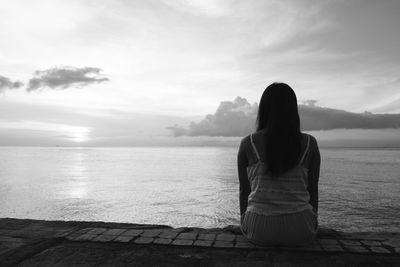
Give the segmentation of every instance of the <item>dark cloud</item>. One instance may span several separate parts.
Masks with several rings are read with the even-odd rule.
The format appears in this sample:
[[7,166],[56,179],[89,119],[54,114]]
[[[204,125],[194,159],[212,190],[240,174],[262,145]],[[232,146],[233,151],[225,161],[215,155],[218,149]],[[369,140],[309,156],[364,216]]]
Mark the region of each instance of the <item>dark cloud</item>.
[[358,113],[354,113],[342,110],[314,106],[314,107],[303,105],[299,105],[299,111],[303,130],[319,130],[342,129],[373,129],[396,128],[400,128],[400,114],[374,114],[370,112]]
[[[257,104],[251,105],[245,98],[237,97],[233,102],[227,101],[221,103],[217,110],[213,115],[209,114],[204,119],[199,122],[191,122],[187,128],[175,125],[167,128],[172,131],[174,136],[244,136],[254,131],[255,127],[256,114],[258,108]],[[400,114],[374,114],[369,112],[359,113],[347,112],[347,111],[321,107],[317,106],[315,100],[305,100],[299,106],[299,111],[301,122],[302,130],[306,131],[317,130],[346,129],[373,129],[400,128]]]
[[98,83],[108,81],[109,79],[100,75],[101,69],[92,67],[85,67],[81,68],[71,67],[55,67],[50,69],[42,71],[35,71],[35,77],[30,79],[28,84],[27,91],[33,91],[45,87],[52,89],[66,89],[72,86],[86,86],[93,83]]
[[18,81],[12,81],[8,78],[0,75],[0,93],[3,92],[8,89],[15,89],[20,88],[23,84],[22,82]]

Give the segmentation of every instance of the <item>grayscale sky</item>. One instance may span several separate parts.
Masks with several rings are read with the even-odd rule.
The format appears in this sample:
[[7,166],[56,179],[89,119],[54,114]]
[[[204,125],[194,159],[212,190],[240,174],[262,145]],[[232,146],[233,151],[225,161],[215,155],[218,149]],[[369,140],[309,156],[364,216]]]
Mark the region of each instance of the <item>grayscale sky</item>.
[[282,81],[292,86],[300,100],[317,100],[317,105],[354,112],[400,113],[400,33],[400,1],[344,0],[331,1],[317,0],[294,1],[238,0],[149,0],[144,1],[102,0],[93,1],[69,0],[1,0],[0,5],[0,134],[4,144],[14,144],[27,137],[41,136],[43,145],[50,139],[83,142],[91,139],[147,135],[166,136],[165,126],[186,123],[215,111],[221,101],[232,101],[237,96],[245,97],[250,103],[258,102],[264,88],[271,82]]

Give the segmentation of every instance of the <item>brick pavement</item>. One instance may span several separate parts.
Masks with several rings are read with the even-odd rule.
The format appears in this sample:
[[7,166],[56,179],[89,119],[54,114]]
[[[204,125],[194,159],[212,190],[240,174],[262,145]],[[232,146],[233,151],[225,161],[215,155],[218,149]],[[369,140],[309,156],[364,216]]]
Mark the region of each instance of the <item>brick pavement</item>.
[[215,229],[211,230],[203,229],[188,229],[178,234],[175,229],[171,228],[164,229],[132,230],[117,228],[113,229],[95,228],[87,228],[78,230],[67,235],[66,239],[73,241],[113,242],[119,242],[123,243],[132,242],[139,244],[152,244],[167,245],[224,248],[251,249],[255,248],[264,249],[272,249],[310,251],[321,252],[319,251],[329,252],[374,253],[386,253],[398,254],[400,247],[400,235],[382,234],[378,237],[369,235],[359,235],[355,236],[351,239],[352,234],[338,233],[324,235],[324,229],[314,244],[303,247],[264,247],[255,245],[245,239],[241,234],[237,233],[227,232],[222,229]]
[[161,250],[166,247],[215,249],[217,251],[221,249],[239,251],[247,251],[251,253],[255,251],[275,251],[291,253],[296,252],[303,252],[327,255],[332,254],[375,255],[388,255],[400,260],[400,233],[345,233],[323,228],[319,233],[316,242],[308,246],[302,247],[262,247],[252,244],[243,237],[238,230],[232,227],[226,229],[174,228],[166,226],[160,226],[91,222],[51,222],[31,220],[0,219],[0,261],[8,262],[12,266],[14,256],[17,257],[28,258],[37,254],[37,248],[62,242],[69,242],[79,247],[80,243],[83,247],[88,243],[121,245],[126,244],[157,247]]

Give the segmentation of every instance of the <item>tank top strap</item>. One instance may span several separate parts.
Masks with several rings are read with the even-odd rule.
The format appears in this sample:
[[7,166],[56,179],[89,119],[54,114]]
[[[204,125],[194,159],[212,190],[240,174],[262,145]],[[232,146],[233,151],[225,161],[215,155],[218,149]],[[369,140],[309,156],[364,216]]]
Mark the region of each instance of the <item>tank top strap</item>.
[[310,142],[310,138],[308,134],[307,136],[307,144],[304,152],[302,156],[300,161],[300,165],[302,165],[306,155],[308,151]]
[[260,157],[256,147],[253,140],[253,134],[251,134],[250,137],[251,142],[253,150],[256,156],[258,162],[259,160],[260,162]]

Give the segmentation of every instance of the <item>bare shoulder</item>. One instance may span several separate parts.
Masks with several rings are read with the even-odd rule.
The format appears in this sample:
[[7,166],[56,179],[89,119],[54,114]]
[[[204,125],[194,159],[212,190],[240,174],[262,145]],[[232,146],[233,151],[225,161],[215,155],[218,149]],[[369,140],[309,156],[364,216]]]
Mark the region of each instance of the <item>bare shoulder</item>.
[[242,150],[246,148],[250,143],[250,135],[248,135],[246,136],[241,139],[239,149]]
[[244,166],[244,167],[248,166],[248,162],[250,142],[250,135],[249,135],[242,138],[239,147],[237,157],[239,166]]
[[303,133],[302,134],[302,142],[304,147],[307,146],[303,144],[306,144],[307,140],[308,137],[309,141],[309,154],[313,155],[315,154],[319,154],[319,150],[317,141],[315,137],[309,134]]
[[317,141],[315,137],[313,135],[305,133],[302,133],[302,138],[303,140],[307,140],[308,137],[310,141],[310,145],[317,145]]
[[307,134],[303,133],[303,137],[304,139],[308,137],[310,141],[309,146],[309,157],[315,158],[319,158],[320,156],[320,154],[317,141],[315,137],[309,134]]

